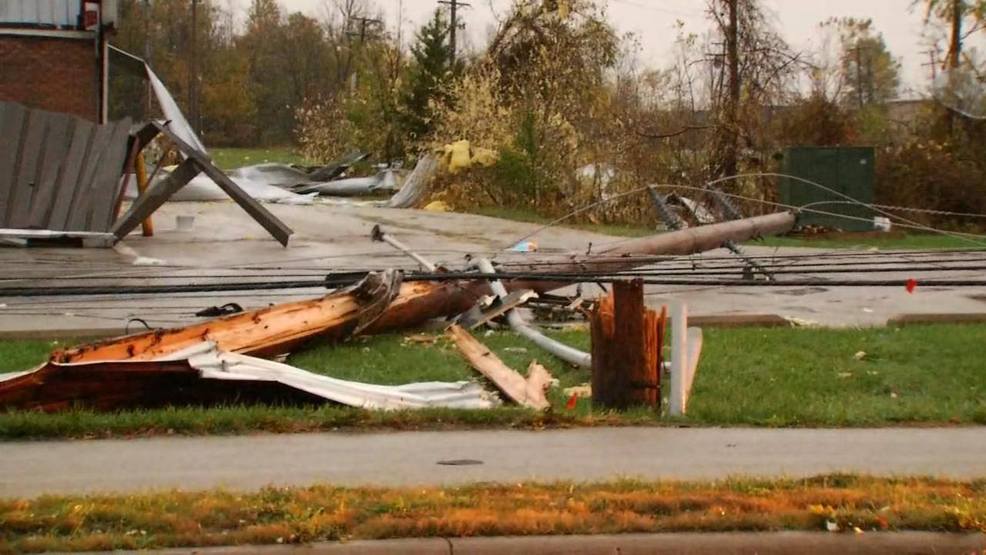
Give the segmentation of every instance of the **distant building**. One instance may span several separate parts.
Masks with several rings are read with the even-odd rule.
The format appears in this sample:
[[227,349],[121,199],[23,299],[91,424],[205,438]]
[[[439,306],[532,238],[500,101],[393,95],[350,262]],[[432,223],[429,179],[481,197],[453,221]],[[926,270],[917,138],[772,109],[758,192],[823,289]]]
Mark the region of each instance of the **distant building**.
[[892,120],[912,128],[918,121],[921,115],[934,105],[934,101],[929,99],[917,98],[915,99],[907,99],[891,100],[886,103],[888,117]]
[[19,102],[33,108],[70,113],[94,121],[105,121],[107,112],[108,64],[107,38],[115,29],[118,15],[117,0],[0,0],[0,100]]

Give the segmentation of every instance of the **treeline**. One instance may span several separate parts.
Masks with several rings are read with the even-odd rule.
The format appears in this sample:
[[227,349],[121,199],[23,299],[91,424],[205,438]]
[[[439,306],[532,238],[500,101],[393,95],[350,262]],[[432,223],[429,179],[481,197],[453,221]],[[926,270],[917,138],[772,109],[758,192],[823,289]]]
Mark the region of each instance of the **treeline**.
[[[207,144],[247,146],[293,143],[296,113],[307,101],[334,97],[353,85],[354,80],[376,57],[376,53],[392,47],[392,39],[374,25],[359,33],[358,18],[379,16],[360,0],[342,0],[329,4],[325,19],[316,19],[300,13],[287,13],[276,0],[252,0],[244,23],[237,24],[226,3],[215,0],[198,0],[193,16],[191,0],[120,0],[121,29],[111,42],[127,51],[147,58],[181,105],[189,119],[201,131]],[[144,85],[120,72],[114,72],[112,107],[114,114],[144,117],[146,108]]]
[[[129,51],[148,56],[210,145],[293,144],[311,159],[325,161],[352,147],[372,152],[377,160],[411,162],[422,152],[467,139],[475,149],[498,154],[495,165],[444,177],[438,195],[456,205],[512,205],[556,215],[649,183],[700,185],[720,176],[777,170],[780,150],[791,145],[870,145],[878,147],[878,202],[986,213],[986,160],[979,151],[986,138],[982,123],[932,100],[901,103],[900,65],[871,21],[836,17],[818,25],[823,47],[816,52],[798,52],[784,41],[756,0],[706,0],[712,31],[700,36],[679,26],[674,58],[657,70],[641,64],[635,37],[617,33],[606,17],[604,0],[518,0],[483,49],[455,61],[448,40],[450,21],[442,10],[413,34],[408,49],[381,24],[382,16],[369,0],[331,0],[322,19],[284,11],[275,0],[253,0],[244,25],[234,26],[232,16],[214,1],[200,0],[193,28],[189,0],[121,1],[122,29],[114,41]],[[980,75],[974,53],[962,47],[969,34],[978,32],[986,1],[929,0],[915,3],[913,9],[926,9],[928,29],[942,29],[944,46],[935,60],[952,74]],[[646,196],[635,195],[585,214],[592,220],[653,221]],[[145,108],[143,86],[117,76],[114,109],[141,117]],[[728,191],[771,201],[774,187],[771,179],[748,178],[723,184]],[[960,227],[964,222],[938,218],[938,222]],[[763,211],[762,204],[750,203],[747,212]],[[654,28],[671,28],[671,21],[659,20]]]

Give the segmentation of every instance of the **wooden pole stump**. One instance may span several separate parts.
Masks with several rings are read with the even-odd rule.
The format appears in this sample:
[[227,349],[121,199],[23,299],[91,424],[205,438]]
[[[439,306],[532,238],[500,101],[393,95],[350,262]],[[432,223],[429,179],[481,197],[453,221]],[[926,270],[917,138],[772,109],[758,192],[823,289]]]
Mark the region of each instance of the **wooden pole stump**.
[[666,317],[666,310],[659,313],[647,309],[644,303],[643,283],[640,279],[629,282],[614,282],[612,293],[600,301],[598,308],[591,318],[592,388],[593,405],[601,408],[624,409],[634,406],[660,407],[660,383],[661,355]]

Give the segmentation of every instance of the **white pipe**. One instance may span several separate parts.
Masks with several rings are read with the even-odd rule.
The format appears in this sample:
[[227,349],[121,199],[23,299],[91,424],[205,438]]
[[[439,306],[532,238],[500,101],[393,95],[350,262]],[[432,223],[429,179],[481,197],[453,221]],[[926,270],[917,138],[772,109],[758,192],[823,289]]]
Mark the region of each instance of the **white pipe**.
[[[511,309],[506,313],[507,321],[513,330],[555,356],[571,364],[584,368],[591,368],[591,355],[554,340],[546,336],[525,321],[518,311]],[[507,296],[507,290],[499,280],[490,280],[490,288],[501,300]],[[496,270],[488,259],[479,259],[476,264],[477,268],[483,273],[494,274]]]

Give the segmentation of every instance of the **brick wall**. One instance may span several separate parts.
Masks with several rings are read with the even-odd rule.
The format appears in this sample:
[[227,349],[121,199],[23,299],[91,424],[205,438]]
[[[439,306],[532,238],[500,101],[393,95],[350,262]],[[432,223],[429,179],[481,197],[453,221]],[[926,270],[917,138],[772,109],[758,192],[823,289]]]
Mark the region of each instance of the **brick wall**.
[[5,35],[0,35],[0,100],[19,102],[30,107],[59,112],[68,112],[93,121],[98,121],[98,67],[93,40]]

